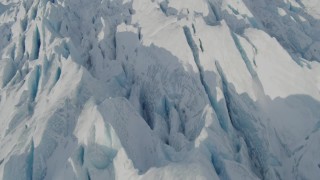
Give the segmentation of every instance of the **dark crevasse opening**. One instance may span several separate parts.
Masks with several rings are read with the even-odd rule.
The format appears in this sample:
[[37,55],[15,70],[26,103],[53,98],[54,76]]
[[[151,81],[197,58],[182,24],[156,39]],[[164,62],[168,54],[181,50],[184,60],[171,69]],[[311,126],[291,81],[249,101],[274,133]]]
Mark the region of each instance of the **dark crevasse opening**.
[[33,179],[32,174],[33,176],[33,169],[34,153],[34,143],[32,139],[30,146],[29,154],[28,155],[26,160],[27,168],[27,178],[31,180]]
[[147,92],[143,91],[145,90],[143,88],[140,93],[139,103],[140,103],[141,110],[141,114],[143,118],[152,130],[153,128],[154,130],[154,119],[153,115],[154,111],[153,105],[149,100]]
[[39,65],[37,65],[31,75],[29,81],[29,87],[30,97],[31,101],[34,101],[37,95],[38,91],[38,87],[41,73],[41,69]]
[[40,49],[41,45],[41,42],[39,30],[37,26],[36,26],[35,30],[34,30],[32,42],[33,43],[32,45],[32,49],[30,58],[31,60],[35,60],[39,58]]

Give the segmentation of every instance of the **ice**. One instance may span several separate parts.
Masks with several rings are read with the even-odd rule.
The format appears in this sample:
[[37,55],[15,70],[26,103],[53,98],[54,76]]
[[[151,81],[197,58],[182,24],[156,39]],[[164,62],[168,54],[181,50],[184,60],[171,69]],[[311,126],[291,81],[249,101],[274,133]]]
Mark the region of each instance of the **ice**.
[[0,179],[178,179],[318,179],[320,164],[319,143],[320,115],[320,77],[319,50],[320,4],[315,0],[276,0],[271,2],[264,0],[251,1],[247,0],[184,0],[51,0],[16,0],[10,1],[0,0]]

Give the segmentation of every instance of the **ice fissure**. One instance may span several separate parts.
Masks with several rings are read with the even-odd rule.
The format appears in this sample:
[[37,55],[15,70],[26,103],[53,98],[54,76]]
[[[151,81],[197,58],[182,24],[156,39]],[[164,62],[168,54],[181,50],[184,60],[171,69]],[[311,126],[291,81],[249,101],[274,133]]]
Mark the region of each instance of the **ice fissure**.
[[[210,103],[213,109],[214,108],[216,110],[218,109],[216,100],[215,99],[211,94],[211,92],[208,85],[206,83],[204,79],[204,73],[203,68],[200,63],[199,54],[199,50],[196,44],[193,39],[192,35],[189,28],[186,26],[183,27],[183,28],[186,39],[191,50],[193,55],[194,61],[197,66],[198,72],[199,70],[199,75],[201,83],[205,91]],[[227,124],[223,118],[218,116],[220,125],[226,132],[228,128],[227,125]]]
[[232,124],[233,126],[243,137],[248,147],[248,149],[251,160],[252,165],[256,171],[257,174],[260,178],[265,179],[265,172],[266,174],[265,164],[266,160],[263,153],[263,149],[262,145],[256,137],[253,127],[252,128],[253,124],[249,121],[253,121],[253,116],[249,114],[243,109],[236,107],[240,105],[232,96],[230,92],[230,88],[228,86],[228,82],[219,63],[216,60],[216,67],[220,77],[221,77],[223,94],[225,98],[227,110]]

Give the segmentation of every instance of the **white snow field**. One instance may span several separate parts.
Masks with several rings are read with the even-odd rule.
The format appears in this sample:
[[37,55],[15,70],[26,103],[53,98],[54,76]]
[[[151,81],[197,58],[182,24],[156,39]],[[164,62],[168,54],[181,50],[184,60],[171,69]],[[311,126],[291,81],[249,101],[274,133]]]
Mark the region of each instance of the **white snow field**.
[[219,180],[318,180],[320,176],[320,0],[314,0],[18,0],[0,0],[0,179],[7,180],[149,180],[156,179],[193,180],[198,179]]

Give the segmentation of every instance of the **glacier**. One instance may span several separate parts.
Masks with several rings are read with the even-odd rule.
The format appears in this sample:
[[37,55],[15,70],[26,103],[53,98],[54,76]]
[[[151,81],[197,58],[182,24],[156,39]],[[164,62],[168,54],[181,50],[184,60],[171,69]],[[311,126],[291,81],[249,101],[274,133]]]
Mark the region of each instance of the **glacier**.
[[316,0],[98,0],[0,0],[0,179],[8,180],[73,179],[89,180],[110,179],[212,179],[235,180],[263,179],[267,180],[302,179],[318,180],[320,176],[320,2]]

